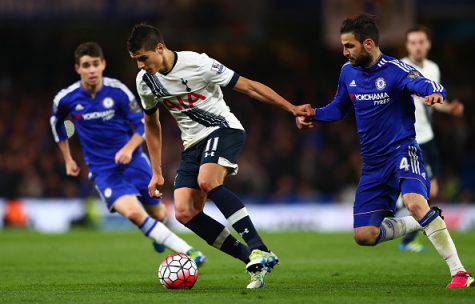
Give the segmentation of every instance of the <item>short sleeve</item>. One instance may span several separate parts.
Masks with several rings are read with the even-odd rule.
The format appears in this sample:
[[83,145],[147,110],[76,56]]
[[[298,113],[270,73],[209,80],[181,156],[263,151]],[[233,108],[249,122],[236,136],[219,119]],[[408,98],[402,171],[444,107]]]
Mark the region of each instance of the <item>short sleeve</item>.
[[209,57],[209,56],[203,53],[199,57],[199,72],[204,81],[208,83],[213,83],[223,87],[234,87],[239,77],[239,75],[218,61]]
[[53,103],[50,117],[50,121],[52,132],[55,142],[59,142],[67,140],[68,136],[64,124],[65,117],[70,113],[65,103],[67,102],[62,99],[61,91],[54,99]]
[[158,107],[158,101],[151,90],[146,83],[143,78],[146,74],[141,72],[137,75],[136,84],[137,90],[140,100],[140,104],[145,113],[149,115],[155,113]]

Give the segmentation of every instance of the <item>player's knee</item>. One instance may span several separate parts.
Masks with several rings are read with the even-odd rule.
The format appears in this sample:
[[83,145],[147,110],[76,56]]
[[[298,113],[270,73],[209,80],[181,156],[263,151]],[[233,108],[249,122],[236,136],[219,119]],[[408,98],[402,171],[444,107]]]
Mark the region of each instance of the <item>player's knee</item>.
[[355,242],[359,245],[362,246],[372,246],[376,245],[379,234],[379,229],[367,229],[369,230],[359,231],[355,232],[354,237]]
[[192,208],[176,208],[175,211],[175,217],[179,223],[180,222],[181,224],[185,224],[189,222],[198,212]]
[[220,185],[219,184],[217,181],[207,178],[202,178],[198,177],[198,184],[201,190],[202,190],[207,193],[216,187]]

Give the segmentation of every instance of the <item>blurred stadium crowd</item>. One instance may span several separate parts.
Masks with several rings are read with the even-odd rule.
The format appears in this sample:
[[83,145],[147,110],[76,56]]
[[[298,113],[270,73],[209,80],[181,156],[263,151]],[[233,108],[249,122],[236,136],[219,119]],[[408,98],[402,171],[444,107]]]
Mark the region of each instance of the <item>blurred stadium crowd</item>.
[[[78,79],[73,70],[73,51],[77,44],[86,40],[95,40],[103,46],[108,65],[105,75],[123,80],[135,94],[136,68],[126,52],[125,43],[130,27],[136,20],[113,18],[104,27],[98,18],[81,19],[72,17],[69,22],[59,19],[37,21],[29,19],[20,24],[16,18],[2,20],[0,29],[2,40],[9,42],[1,50],[4,66],[0,75],[0,197],[86,197],[95,194],[87,175],[76,135],[72,140],[73,155],[82,163],[80,179],[65,176],[64,163],[52,137],[48,120],[53,98],[57,91]],[[174,50],[190,50],[207,53],[244,76],[266,83],[282,95],[295,103],[310,103],[322,106],[330,101],[335,91],[340,67],[344,60],[341,51],[325,46],[322,41],[322,28],[311,11],[313,5],[298,7],[276,1],[272,10],[262,20],[252,16],[266,9],[247,1],[257,13],[251,13],[241,20],[236,17],[235,7],[226,1],[204,1],[215,6],[213,10],[200,9],[202,3],[196,7],[202,17],[187,14],[188,18],[181,16],[179,27],[169,15],[146,19],[162,28],[168,47]],[[354,119],[349,117],[340,123],[322,124],[309,132],[299,132],[289,114],[251,100],[244,95],[225,90],[225,99],[247,130],[248,140],[239,160],[240,172],[236,177],[229,178],[228,183],[235,192],[256,202],[352,202],[354,189],[359,178],[361,163]],[[441,65],[443,83],[448,89],[450,99],[457,98],[465,104],[465,118],[456,118],[434,113],[434,125],[442,159],[441,193],[438,200],[444,202],[475,202],[475,109],[473,105],[473,56],[474,28],[467,27],[465,23],[446,19],[443,24],[421,14],[417,21],[432,27],[435,44],[429,57]],[[164,131],[164,151],[163,162],[166,185],[165,194],[171,196],[173,181],[182,149],[178,128],[169,114],[162,110],[161,120]],[[400,46],[383,47],[384,53],[397,57],[404,56],[404,36],[402,28]],[[191,11],[189,7],[184,7],[182,13]],[[181,14],[179,5],[174,14]]]

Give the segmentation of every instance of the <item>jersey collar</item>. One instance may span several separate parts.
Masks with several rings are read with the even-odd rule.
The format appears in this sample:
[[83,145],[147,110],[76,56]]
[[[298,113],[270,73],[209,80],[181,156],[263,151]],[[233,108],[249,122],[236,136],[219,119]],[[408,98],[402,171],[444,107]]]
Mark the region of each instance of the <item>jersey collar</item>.
[[176,51],[173,51],[174,55],[175,55],[174,58],[174,62],[170,70],[162,74],[163,75],[165,76],[171,73],[175,67],[177,63],[178,59],[178,55]]
[[95,93],[95,97],[93,98],[90,92],[83,87],[82,82],[83,81],[79,80],[79,86],[82,93],[85,94],[88,98],[93,99],[97,97],[104,89],[105,86],[104,81],[104,76],[102,79],[102,85],[100,89]]
[[380,68],[381,64],[380,64],[382,61],[385,55],[382,52],[378,59],[375,63],[375,64],[368,68],[361,68],[362,70],[371,72],[376,70]]

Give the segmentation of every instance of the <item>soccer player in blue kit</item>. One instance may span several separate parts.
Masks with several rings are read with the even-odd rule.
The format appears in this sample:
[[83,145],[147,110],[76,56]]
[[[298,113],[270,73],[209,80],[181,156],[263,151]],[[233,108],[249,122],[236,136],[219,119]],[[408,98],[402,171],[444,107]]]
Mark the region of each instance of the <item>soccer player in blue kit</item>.
[[[424,168],[421,151],[415,139],[415,107],[411,94],[424,97],[426,104],[431,105],[443,102],[446,97],[446,91],[441,85],[424,77],[413,68],[396,59],[382,54],[379,48],[379,32],[372,16],[364,14],[344,21],[340,30],[344,56],[350,61],[343,65],[336,94],[333,101],[324,107],[316,108],[314,118],[310,120],[303,117],[297,117],[296,122],[299,129],[312,128],[318,121],[327,122],[342,120],[354,107],[363,161],[363,171],[356,193],[354,205],[354,236],[357,243],[363,246],[373,246],[385,241],[394,239],[416,230],[423,230],[440,255],[448,264],[452,278],[447,288],[460,288],[472,286],[475,281],[460,262],[457,251],[438,208],[430,208],[427,201],[430,193],[430,182]],[[412,215],[394,219],[395,204],[400,193],[403,197],[403,202]]]
[[106,64],[101,47],[95,42],[87,42],[79,45],[75,52],[75,68],[81,80],[60,91],[54,99],[52,113],[50,119],[53,134],[65,160],[67,176],[79,176],[80,169],[71,155],[64,121],[69,114],[75,125],[90,173],[90,178],[111,212],[115,211],[128,219],[153,241],[155,249],[160,252],[164,250],[164,246],[172,250],[189,254],[200,265],[206,258],[200,251],[193,248],[167,228],[162,222],[166,216],[166,210],[157,198],[150,197],[148,193],[148,183],[152,175],[148,158],[143,152],[141,146],[144,134],[143,114],[130,90],[122,83],[115,79],[102,77]]

